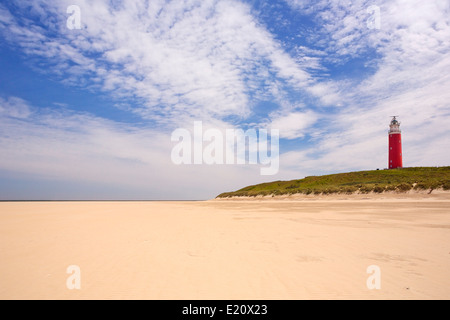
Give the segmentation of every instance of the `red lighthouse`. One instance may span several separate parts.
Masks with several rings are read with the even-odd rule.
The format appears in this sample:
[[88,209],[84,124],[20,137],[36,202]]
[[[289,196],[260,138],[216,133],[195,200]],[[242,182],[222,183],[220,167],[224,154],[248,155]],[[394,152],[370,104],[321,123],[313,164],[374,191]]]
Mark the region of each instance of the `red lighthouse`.
[[401,137],[400,122],[396,121],[397,116],[393,116],[393,118],[390,124],[389,137],[389,163],[388,165],[389,169],[403,168],[402,153],[402,142]]

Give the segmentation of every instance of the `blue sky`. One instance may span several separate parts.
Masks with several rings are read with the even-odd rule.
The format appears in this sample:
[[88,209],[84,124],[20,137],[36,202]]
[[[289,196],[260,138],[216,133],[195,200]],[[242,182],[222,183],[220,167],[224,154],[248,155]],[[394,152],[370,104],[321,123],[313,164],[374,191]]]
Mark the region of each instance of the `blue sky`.
[[[335,1],[325,0],[239,1],[231,0],[191,1],[67,1],[23,0],[0,3],[0,192],[1,200],[12,199],[209,199],[220,193],[260,182],[300,178],[311,175],[381,168],[387,166],[387,130],[391,115],[399,115],[402,122],[405,166],[448,166],[450,138],[450,5],[448,1]],[[258,165],[174,165],[170,158],[172,148],[171,133],[177,128],[193,129],[194,121],[202,121],[205,127],[221,129],[273,128],[280,130],[280,170],[276,176],[261,176]],[[67,28],[67,8],[71,5],[80,6],[81,30]],[[380,10],[380,28],[370,28],[374,13],[366,9],[376,5]]]

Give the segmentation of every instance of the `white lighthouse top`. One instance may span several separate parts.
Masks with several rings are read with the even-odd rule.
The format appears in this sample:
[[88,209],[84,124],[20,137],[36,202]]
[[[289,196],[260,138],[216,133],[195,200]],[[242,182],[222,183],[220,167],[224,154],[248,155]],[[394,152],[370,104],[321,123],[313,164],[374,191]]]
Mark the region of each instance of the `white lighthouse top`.
[[393,116],[393,118],[390,124],[390,127],[389,134],[397,133],[401,133],[400,126],[400,122],[397,121],[397,116]]

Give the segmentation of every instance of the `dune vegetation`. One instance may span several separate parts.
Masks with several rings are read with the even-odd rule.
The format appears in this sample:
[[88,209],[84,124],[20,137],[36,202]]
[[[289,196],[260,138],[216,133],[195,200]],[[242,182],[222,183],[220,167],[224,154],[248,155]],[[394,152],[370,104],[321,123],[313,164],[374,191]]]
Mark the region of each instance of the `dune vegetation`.
[[396,192],[407,192],[411,190],[427,190],[431,192],[436,189],[450,190],[450,167],[415,167],[390,170],[383,170],[365,171],[344,173],[320,176],[309,176],[302,179],[287,181],[278,181],[249,186],[233,192],[226,192],[221,194],[216,198],[243,197],[248,196],[253,197],[260,196],[302,194],[314,194],[318,195],[323,194],[339,194]]

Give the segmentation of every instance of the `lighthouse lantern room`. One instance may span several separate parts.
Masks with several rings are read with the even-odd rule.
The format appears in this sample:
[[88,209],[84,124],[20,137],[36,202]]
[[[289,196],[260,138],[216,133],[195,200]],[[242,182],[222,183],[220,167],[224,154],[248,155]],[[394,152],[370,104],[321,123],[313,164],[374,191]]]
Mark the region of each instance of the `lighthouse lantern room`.
[[402,142],[401,137],[400,122],[397,121],[397,116],[393,116],[393,118],[390,124],[390,129],[388,133],[389,137],[389,159],[388,168],[390,169],[403,168],[402,153]]

